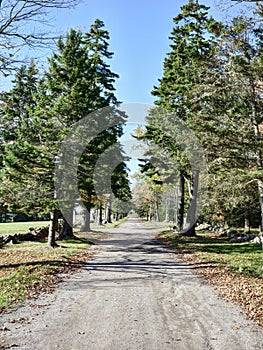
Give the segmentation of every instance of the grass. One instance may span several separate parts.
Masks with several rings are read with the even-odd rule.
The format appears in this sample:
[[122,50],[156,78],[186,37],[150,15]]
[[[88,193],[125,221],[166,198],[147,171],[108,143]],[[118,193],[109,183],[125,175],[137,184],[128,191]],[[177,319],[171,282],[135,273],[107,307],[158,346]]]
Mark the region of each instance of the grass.
[[174,245],[182,260],[188,264],[195,272],[205,278],[205,280],[213,286],[219,296],[240,306],[247,317],[254,321],[263,328],[263,252],[260,245],[256,245],[252,243],[231,243],[225,238],[217,236],[213,236],[210,232],[198,233],[198,237],[181,237],[173,232],[166,231],[159,236]]
[[30,227],[40,227],[47,226],[49,225],[49,221],[33,221],[31,222],[20,222],[4,223],[0,223],[0,235],[8,234],[21,233],[27,232]]
[[195,254],[202,261],[211,263],[225,267],[236,273],[255,277],[262,278],[263,274],[263,252],[260,245],[258,245],[251,243],[230,243],[227,239],[214,236],[211,236],[210,231],[193,238],[185,237],[181,237],[173,233],[167,233],[163,236],[171,242],[179,251],[185,254]]
[[4,310],[9,308],[15,303],[20,302],[27,298],[35,297],[42,292],[46,292],[53,288],[56,282],[59,278],[57,273],[73,269],[78,267],[90,257],[90,253],[85,249],[89,247],[88,239],[78,238],[68,241],[60,241],[59,243],[61,246],[55,249],[48,249],[45,243],[37,242],[25,242],[15,245],[7,245],[2,248],[0,252],[0,310]]
[[104,226],[107,228],[115,228],[122,224],[123,223],[127,221],[128,217],[128,216],[125,217],[117,221],[110,223],[108,223]]
[[[31,298],[39,295],[40,293],[52,290],[59,279],[59,273],[73,271],[90,258],[91,254],[87,249],[90,245],[90,240],[94,239],[98,239],[105,233],[100,231],[96,228],[88,233],[79,233],[74,232],[76,239],[64,241],[59,241],[59,247],[55,249],[48,249],[45,242],[23,242],[13,245],[5,245],[0,251],[0,311],[4,311],[27,298]],[[49,223],[44,221],[42,222],[31,222],[5,223],[0,223],[0,234],[22,233],[27,231],[29,227],[38,227],[45,226]],[[105,225],[112,228],[116,227],[127,219],[127,217],[112,224]]]

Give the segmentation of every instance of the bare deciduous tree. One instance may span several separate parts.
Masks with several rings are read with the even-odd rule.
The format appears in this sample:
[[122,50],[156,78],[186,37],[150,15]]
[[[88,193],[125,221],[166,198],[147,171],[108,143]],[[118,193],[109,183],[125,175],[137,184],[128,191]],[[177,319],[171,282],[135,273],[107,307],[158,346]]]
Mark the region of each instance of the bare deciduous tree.
[[79,0],[0,0],[0,73],[7,75],[13,71],[18,64],[20,64],[24,61],[24,57],[21,57],[21,49],[25,47],[30,47],[47,46],[58,36],[52,34],[47,28],[50,24],[50,13],[52,9],[63,9],[75,7],[79,2]]

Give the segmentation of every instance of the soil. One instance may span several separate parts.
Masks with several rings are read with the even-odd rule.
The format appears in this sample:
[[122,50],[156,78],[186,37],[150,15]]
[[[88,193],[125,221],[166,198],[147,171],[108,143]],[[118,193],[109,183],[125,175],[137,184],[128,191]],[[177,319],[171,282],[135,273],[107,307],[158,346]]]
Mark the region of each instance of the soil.
[[220,299],[209,285],[195,271],[195,266],[183,262],[171,248],[157,240],[154,226],[146,226],[135,218],[129,218],[126,222],[110,233],[106,239],[98,241],[91,248],[93,258],[78,272],[71,275],[65,275],[62,283],[59,283],[54,293],[40,296],[37,300],[30,300],[17,309],[2,316],[0,349],[18,349],[43,350],[47,349],[80,350],[190,350],[256,350],[263,349],[263,334],[261,329],[251,321],[246,319],[239,308],[230,302]]

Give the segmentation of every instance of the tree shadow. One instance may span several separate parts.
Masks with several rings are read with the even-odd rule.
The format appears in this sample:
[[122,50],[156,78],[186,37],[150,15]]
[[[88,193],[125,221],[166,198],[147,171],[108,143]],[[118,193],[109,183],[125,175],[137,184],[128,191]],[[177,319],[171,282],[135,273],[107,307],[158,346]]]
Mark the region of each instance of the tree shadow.
[[38,266],[45,266],[60,267],[64,265],[64,264],[74,266],[79,266],[81,262],[76,260],[76,261],[69,260],[65,262],[66,261],[56,260],[48,260],[44,261],[35,261],[20,263],[12,263],[8,264],[0,265],[0,269],[7,268],[15,268],[26,267],[33,266],[31,267]]
[[247,242],[239,243],[232,243],[224,237],[220,238],[221,237],[205,237],[197,235],[197,236],[189,238],[190,237],[174,237],[169,240],[172,245],[180,250],[185,254],[189,253],[190,254],[194,253],[203,252],[221,254],[251,253],[255,252],[262,251],[261,247],[262,246]]

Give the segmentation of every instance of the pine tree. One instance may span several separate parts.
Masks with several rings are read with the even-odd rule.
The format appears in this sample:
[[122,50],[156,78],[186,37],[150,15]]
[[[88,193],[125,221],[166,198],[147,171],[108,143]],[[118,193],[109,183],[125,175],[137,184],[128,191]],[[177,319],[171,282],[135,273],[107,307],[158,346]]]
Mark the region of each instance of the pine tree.
[[[54,162],[59,132],[52,121],[47,119],[43,113],[41,106],[46,104],[46,97],[43,102],[43,92],[45,89],[41,81],[38,76],[38,70],[33,62],[29,67],[22,66],[15,77],[14,82],[14,87],[8,92],[1,94],[1,118],[3,145],[3,165],[1,191],[6,200],[9,204],[9,208],[13,210],[21,210],[24,212],[38,214],[46,214],[54,204]],[[49,241],[50,247],[55,245],[54,234]]]
[[[155,104],[172,113],[187,124],[191,125],[191,120],[195,118],[197,112],[202,108],[200,101],[194,101],[194,92],[197,86],[201,84],[203,78],[211,68],[214,52],[215,32],[222,26],[208,15],[208,7],[200,5],[198,1],[189,0],[187,4],[181,7],[181,13],[174,18],[174,27],[169,38],[171,41],[171,49],[164,61],[164,71],[163,76],[159,81],[159,86],[155,86],[151,94],[157,98]],[[196,198],[199,178],[199,173],[198,168],[192,171],[184,149],[171,140],[167,139],[164,133],[160,133],[160,129],[163,130],[167,129],[175,135],[180,131],[172,117],[169,117],[169,113],[159,115],[156,111],[149,115],[147,123],[147,131],[144,138],[150,138],[157,144],[162,145],[170,154],[174,161],[175,167],[179,170],[181,179],[180,184],[184,187],[184,178],[189,185],[190,200],[186,225],[183,234],[188,235],[195,235],[194,225],[195,219]],[[179,226],[182,226],[182,217],[185,198],[184,197],[185,190],[181,191],[180,207],[178,210],[180,217],[178,218]]]
[[[117,105],[118,102],[114,94],[114,88],[113,84],[118,75],[112,72],[107,62],[114,55],[109,50],[109,34],[105,29],[102,21],[96,20],[91,27],[89,32],[84,34],[80,31],[70,30],[64,43],[61,38],[58,43],[58,50],[49,61],[50,67],[46,75],[48,87],[52,102],[49,114],[55,116],[65,132],[71,129],[74,123],[90,115],[90,124],[92,124],[91,118],[94,118],[94,127],[96,131],[96,115],[91,113],[104,107]],[[90,210],[94,204],[96,195],[93,182],[93,171],[96,163],[102,153],[111,145],[117,142],[122,133],[122,128],[120,125],[124,120],[120,113],[119,119],[119,124],[99,133],[89,144],[85,149],[80,160],[78,175],[78,182],[81,198],[86,207],[86,210],[83,217],[84,223],[81,229],[86,231],[89,230],[89,222]],[[64,219],[64,229],[60,237],[72,236],[72,217],[70,220],[70,212],[73,212],[74,203],[69,204],[68,222]]]

